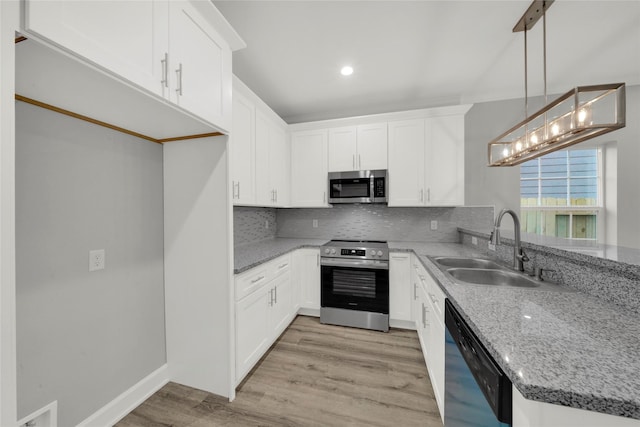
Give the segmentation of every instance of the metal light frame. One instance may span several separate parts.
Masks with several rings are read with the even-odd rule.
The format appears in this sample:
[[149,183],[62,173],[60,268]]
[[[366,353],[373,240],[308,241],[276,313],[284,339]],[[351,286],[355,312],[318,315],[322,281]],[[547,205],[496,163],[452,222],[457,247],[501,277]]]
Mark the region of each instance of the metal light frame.
[[[504,166],[513,166],[546,154],[621,128],[626,125],[626,100],[624,83],[607,84],[576,87],[558,98],[488,143],[488,167]],[[545,12],[554,0],[535,0],[515,26],[513,32],[524,31],[525,55],[525,115],[527,115],[528,98],[527,87],[527,31],[533,27],[539,18],[543,17],[544,85],[545,103],[547,98],[546,59],[546,31]]]

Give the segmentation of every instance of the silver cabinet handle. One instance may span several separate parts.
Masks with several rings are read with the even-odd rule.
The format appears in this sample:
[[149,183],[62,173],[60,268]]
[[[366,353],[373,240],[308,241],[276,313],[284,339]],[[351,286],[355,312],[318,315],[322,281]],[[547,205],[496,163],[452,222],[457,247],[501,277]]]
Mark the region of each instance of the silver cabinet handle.
[[182,77],[183,71],[182,62],[181,64],[180,62],[179,67],[176,71],[176,75],[178,84],[176,90],[177,94],[181,96],[183,95],[182,81]]
[[162,72],[162,78],[161,83],[162,83],[164,87],[168,87],[168,54],[166,51],[164,54],[164,59],[161,60]]
[[251,281],[252,284],[257,283],[259,281],[263,280],[265,276],[259,276],[259,277]]
[[285,263],[281,265],[277,268],[280,269],[281,269],[289,265],[287,264],[289,263]]
[[274,303],[277,304],[277,287],[274,287]]
[[423,328],[426,328],[425,313],[425,308],[424,303],[421,303],[422,307],[422,320]]
[[438,300],[438,298],[437,300],[433,294],[429,294],[430,300],[431,298],[432,303],[436,304]]
[[276,188],[275,193],[275,202],[279,201],[278,200],[278,191]]
[[430,202],[430,189],[427,189],[427,202]]
[[326,192],[327,191],[323,192],[323,203],[326,203]]
[[272,287],[269,291],[270,296],[269,299],[269,306],[273,306],[273,289]]
[[418,299],[417,298],[417,283],[414,283],[414,300]]
[[236,198],[235,187],[235,181],[232,181],[232,199],[235,199]]
[[317,265],[319,268],[320,264],[320,256],[321,255],[317,254]]

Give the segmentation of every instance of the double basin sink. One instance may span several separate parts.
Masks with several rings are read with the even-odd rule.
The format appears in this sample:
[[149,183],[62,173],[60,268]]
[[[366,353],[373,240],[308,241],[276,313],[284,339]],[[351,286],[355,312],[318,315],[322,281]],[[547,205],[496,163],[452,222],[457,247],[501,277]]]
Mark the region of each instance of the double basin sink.
[[532,278],[524,274],[508,268],[488,259],[467,257],[429,256],[428,258],[432,260],[440,270],[454,282],[460,284],[482,285],[500,287],[509,287],[558,291],[571,291],[570,288],[552,283]]

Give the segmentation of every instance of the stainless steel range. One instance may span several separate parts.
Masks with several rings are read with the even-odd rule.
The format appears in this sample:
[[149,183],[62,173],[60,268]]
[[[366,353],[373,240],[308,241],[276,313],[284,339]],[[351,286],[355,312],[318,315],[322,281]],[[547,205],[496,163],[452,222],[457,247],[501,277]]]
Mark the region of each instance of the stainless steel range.
[[321,323],[349,326],[384,331],[388,331],[389,327],[389,250],[386,242],[375,241],[333,240],[321,247],[321,302],[320,319]]

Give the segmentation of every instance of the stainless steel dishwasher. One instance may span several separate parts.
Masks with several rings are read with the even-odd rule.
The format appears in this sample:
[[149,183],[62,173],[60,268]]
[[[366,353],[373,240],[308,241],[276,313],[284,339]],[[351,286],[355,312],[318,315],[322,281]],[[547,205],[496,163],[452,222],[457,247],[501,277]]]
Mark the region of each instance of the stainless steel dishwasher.
[[512,385],[509,379],[495,362],[448,299],[445,302],[445,405],[445,415],[444,420],[445,427],[470,427],[511,426],[512,420]]

